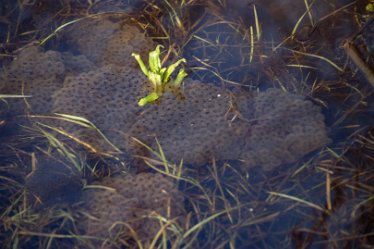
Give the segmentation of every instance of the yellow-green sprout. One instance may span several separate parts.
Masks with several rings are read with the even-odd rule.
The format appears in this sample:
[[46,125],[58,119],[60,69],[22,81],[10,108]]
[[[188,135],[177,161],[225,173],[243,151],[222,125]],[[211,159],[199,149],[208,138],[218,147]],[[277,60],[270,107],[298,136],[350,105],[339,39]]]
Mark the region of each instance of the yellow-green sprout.
[[187,61],[183,58],[172,64],[167,67],[162,67],[160,56],[160,48],[164,46],[160,45],[157,45],[156,50],[149,52],[149,68],[145,65],[139,54],[133,52],[132,55],[137,61],[143,73],[147,76],[149,81],[152,85],[153,91],[149,94],[138,101],[139,106],[143,106],[147,104],[147,103],[151,103],[158,99],[163,93],[167,85],[171,85],[175,87],[180,87],[180,86],[187,74],[183,68],[180,69],[175,80],[171,76],[176,69],[182,62],[186,62]]
[[367,12],[374,12],[374,1],[372,1],[368,3],[365,8]]

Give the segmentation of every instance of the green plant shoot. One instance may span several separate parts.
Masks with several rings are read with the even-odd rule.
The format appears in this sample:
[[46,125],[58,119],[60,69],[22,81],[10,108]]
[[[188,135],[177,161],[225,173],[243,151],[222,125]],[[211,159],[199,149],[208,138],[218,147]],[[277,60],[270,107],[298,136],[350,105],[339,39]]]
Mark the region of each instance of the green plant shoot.
[[158,99],[163,93],[168,85],[170,85],[179,88],[187,74],[183,68],[180,69],[175,80],[171,76],[173,73],[182,62],[186,62],[187,61],[183,58],[172,64],[167,67],[162,67],[162,63],[160,57],[160,48],[164,46],[160,45],[157,45],[156,50],[149,52],[149,68],[145,65],[139,54],[135,53],[131,53],[138,63],[142,71],[147,77],[149,81],[152,85],[153,91],[149,94],[138,101],[138,106],[143,106],[147,104],[147,103],[151,103]]

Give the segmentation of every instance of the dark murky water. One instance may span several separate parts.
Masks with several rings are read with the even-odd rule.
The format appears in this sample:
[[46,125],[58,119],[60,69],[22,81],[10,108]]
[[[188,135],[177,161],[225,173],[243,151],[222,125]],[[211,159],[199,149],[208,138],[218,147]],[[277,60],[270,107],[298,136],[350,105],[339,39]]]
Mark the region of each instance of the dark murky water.
[[[346,55],[353,51],[342,48],[346,41],[352,42],[367,65],[373,67],[372,47],[370,31],[374,25],[368,1],[146,1],[113,1],[5,1],[0,4],[0,35],[1,43],[0,110],[0,245],[4,248],[368,248],[374,247],[373,178],[374,138],[373,87],[368,79]],[[130,53],[137,52],[144,58],[157,44],[164,44],[163,55],[169,55],[167,64],[185,57],[188,76],[182,89],[166,90],[156,103],[138,107],[137,101],[148,93],[147,80]],[[58,31],[40,46],[36,45],[61,25],[71,21],[75,22]],[[15,98],[8,95],[32,95],[25,98]],[[137,143],[132,137],[139,139],[150,147]],[[63,113],[71,116],[59,116],[53,113]],[[178,166],[183,158],[183,167]],[[163,154],[170,163],[166,164]]]

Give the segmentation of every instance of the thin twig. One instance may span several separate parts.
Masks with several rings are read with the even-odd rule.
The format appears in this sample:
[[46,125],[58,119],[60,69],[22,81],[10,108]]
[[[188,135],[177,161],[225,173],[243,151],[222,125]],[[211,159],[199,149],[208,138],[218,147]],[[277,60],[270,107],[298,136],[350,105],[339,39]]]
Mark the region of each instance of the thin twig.
[[344,48],[346,53],[352,61],[364,75],[370,84],[374,87],[374,72],[372,68],[362,59],[358,50],[355,46],[352,41],[348,40],[344,43],[343,48]]

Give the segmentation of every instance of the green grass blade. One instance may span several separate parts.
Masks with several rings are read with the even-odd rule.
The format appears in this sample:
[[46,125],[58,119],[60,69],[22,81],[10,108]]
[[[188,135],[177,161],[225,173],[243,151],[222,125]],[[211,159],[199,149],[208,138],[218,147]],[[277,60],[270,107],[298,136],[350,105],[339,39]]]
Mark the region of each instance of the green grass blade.
[[308,12],[306,11],[298,20],[295,25],[291,33],[291,37],[294,38],[298,29],[302,22],[302,21]]
[[139,54],[135,53],[132,53],[132,56],[135,58],[139,65],[143,73],[148,77],[149,77],[149,73],[148,69],[141,58]]
[[140,106],[144,106],[149,103],[151,103],[158,99],[159,97],[159,95],[155,92],[153,92],[148,95],[142,98],[138,101],[138,105]]
[[152,84],[154,89],[153,90],[157,92],[162,92],[162,76],[159,74],[149,71],[148,78],[149,80]]
[[254,33],[253,28],[254,27],[250,26],[250,38],[251,44],[250,48],[249,63],[251,63],[253,59],[254,53]]
[[258,41],[260,40],[262,31],[261,30],[260,22],[259,21],[257,12],[255,4],[253,4],[253,9],[255,21],[256,32],[257,40]]
[[100,135],[110,146],[116,150],[116,152],[122,152],[119,148],[112,143],[98,127],[95,126],[92,122],[85,118],[77,116],[75,116],[67,114],[63,114],[55,113],[57,116],[61,116],[62,117],[67,118],[67,121],[82,121],[84,125],[85,124],[88,124],[89,127],[93,129],[100,134]]
[[48,40],[55,36],[55,35],[66,27],[80,21],[93,16],[95,15],[91,15],[86,17],[85,17],[70,21],[62,25],[57,28],[50,34],[45,38],[40,41],[39,43],[41,46],[45,44]]
[[[165,170],[162,170],[151,163],[152,159],[150,158],[145,157],[141,156],[136,156],[139,158],[143,159],[146,164],[153,169],[158,172],[165,175],[175,179],[178,181],[182,180],[191,184],[199,189],[204,195],[207,199],[210,205],[213,203],[210,199],[208,194],[198,181],[192,178],[185,177],[181,177],[182,173],[183,165],[183,161],[181,161],[181,162],[178,169],[173,170],[172,174],[169,170],[169,173],[165,172]],[[162,157],[161,153],[159,153],[154,150],[150,147],[138,139],[134,137],[131,137],[134,141],[144,147],[157,158],[161,159]],[[169,164],[166,159],[167,158],[165,158],[167,165],[168,163]],[[177,174],[173,174],[174,172],[177,172]],[[168,165],[166,166],[169,167]]]
[[161,67],[160,52],[160,48],[164,46],[158,44],[155,50],[150,52],[149,55],[149,63],[150,71],[154,73],[160,73]]
[[307,56],[314,58],[316,58],[326,62],[330,65],[336,69],[340,72],[344,72],[344,70],[332,61],[329,59],[325,57],[319,55],[307,53],[295,50],[289,49],[291,51],[297,54],[299,54]]
[[0,94],[0,99],[9,98],[25,98],[32,97],[32,95],[21,95],[5,94]]
[[268,192],[270,195],[277,196],[288,199],[301,203],[307,206],[318,210],[324,212],[326,212],[326,209],[308,201],[306,201],[297,197],[288,195],[286,194],[274,192]]
[[[59,140],[54,136],[50,133],[44,130],[40,127],[38,127],[42,135],[47,139],[51,146],[52,146],[57,149],[58,152],[65,158],[69,159],[69,160],[75,167],[78,171],[82,171],[82,166],[74,153],[70,152],[68,148],[64,145],[64,143]],[[57,131],[57,128],[46,125],[38,122],[37,124],[44,127],[48,128],[52,130]]]
[[183,58],[179,60],[168,67],[165,73],[162,78],[162,82],[165,83],[167,83],[168,82],[171,75],[179,65],[183,62],[185,63],[187,61]]
[[226,211],[223,211],[216,213],[201,221],[195,225],[183,234],[183,239],[187,239],[187,237],[198,230],[202,229],[203,226],[216,218],[226,213]]
[[188,75],[184,69],[182,68],[179,72],[176,79],[173,84],[177,87],[181,87],[180,86],[182,83],[185,77]]
[[[115,149],[115,151],[121,153],[122,151],[109,140],[101,130],[97,127],[92,122],[85,118],[77,116],[66,114],[54,113],[58,117],[52,116],[32,115],[29,117],[36,118],[44,118],[55,119],[64,121],[80,125],[81,126],[90,129],[94,129],[111,147]],[[68,134],[66,132],[62,132],[62,130],[59,130],[59,133],[66,135]],[[88,147],[92,148],[94,147],[90,146]],[[70,137],[72,136],[67,136]]]
[[170,173],[169,171],[168,162],[162,148],[160,143],[159,142],[157,138],[155,138],[157,146],[159,151],[160,159],[162,160],[165,170],[166,173]]

